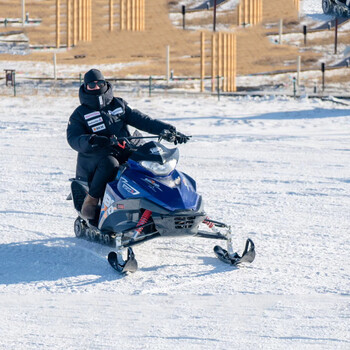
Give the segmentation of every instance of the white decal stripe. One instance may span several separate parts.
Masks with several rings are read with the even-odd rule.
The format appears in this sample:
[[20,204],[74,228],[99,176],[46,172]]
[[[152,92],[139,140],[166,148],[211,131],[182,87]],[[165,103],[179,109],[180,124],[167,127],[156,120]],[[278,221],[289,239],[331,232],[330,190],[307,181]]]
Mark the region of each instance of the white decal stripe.
[[100,131],[106,129],[105,124],[102,124],[98,125],[92,128],[93,131],[95,132]]
[[100,114],[100,112],[98,111],[97,111],[84,115],[85,120],[91,119],[92,118],[96,116],[99,116]]
[[101,122],[103,122],[103,121],[102,117],[101,117],[88,121],[88,125],[91,126],[97,124]]
[[114,115],[118,114],[123,112],[123,109],[120,107],[116,108],[115,110],[113,110],[111,114]]

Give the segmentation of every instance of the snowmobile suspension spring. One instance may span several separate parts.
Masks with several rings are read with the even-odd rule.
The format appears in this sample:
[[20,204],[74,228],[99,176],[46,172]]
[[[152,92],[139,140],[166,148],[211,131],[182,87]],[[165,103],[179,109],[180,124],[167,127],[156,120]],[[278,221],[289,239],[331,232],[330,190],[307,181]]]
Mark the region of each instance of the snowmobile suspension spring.
[[205,217],[207,218],[203,220],[203,223],[207,225],[208,225],[209,228],[213,228],[215,225],[214,223],[210,221],[209,217]]
[[[145,225],[148,221],[152,214],[152,211],[148,210],[145,210],[136,226],[140,226]],[[139,233],[141,233],[143,229],[143,227],[140,228],[135,230]]]

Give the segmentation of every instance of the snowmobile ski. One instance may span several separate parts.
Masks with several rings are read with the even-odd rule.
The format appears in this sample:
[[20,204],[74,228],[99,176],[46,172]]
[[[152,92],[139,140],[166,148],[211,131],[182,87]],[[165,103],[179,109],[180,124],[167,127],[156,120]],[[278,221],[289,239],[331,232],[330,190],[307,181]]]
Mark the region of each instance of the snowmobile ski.
[[231,265],[236,266],[242,263],[252,263],[255,258],[255,246],[252,240],[251,239],[247,239],[245,249],[241,257],[238,253],[236,253],[230,254],[228,251],[219,246],[218,245],[214,247],[214,252],[218,259],[226,263]]
[[134,252],[130,246],[128,249],[127,259],[124,261],[122,257],[121,253],[119,253],[112,251],[108,254],[108,261],[112,268],[119,272],[123,274],[128,272],[133,273],[137,271],[138,267],[137,261],[135,258]]

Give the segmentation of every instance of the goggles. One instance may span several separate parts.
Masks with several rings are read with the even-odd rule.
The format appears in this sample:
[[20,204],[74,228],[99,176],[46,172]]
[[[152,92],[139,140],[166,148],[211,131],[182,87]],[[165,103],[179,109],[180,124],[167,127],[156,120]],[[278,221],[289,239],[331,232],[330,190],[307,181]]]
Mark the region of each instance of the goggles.
[[106,85],[106,81],[102,80],[98,80],[97,82],[91,82],[87,83],[87,87],[90,89],[95,89],[97,85],[100,88],[104,87]]

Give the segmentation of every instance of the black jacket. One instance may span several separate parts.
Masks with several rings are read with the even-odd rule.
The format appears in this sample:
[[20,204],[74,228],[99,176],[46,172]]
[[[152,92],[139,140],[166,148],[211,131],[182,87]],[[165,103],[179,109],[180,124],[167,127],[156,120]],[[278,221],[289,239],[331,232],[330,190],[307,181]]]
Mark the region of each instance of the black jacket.
[[[108,89],[103,95],[91,95],[86,93],[83,84],[80,88],[79,93],[79,97],[81,105],[77,107],[70,117],[67,129],[67,140],[70,146],[78,152],[78,156],[76,174],[77,177],[85,180],[90,180],[100,159],[111,154],[115,154],[112,148],[108,147],[100,148],[93,148],[89,142],[89,140],[92,134],[107,136],[125,137],[130,136],[128,125],[152,134],[159,135],[163,129],[174,129],[171,125],[152,118],[135,109],[131,109],[123,99],[114,97],[111,85],[107,81]],[[119,154],[119,160],[123,158],[123,154]]]

